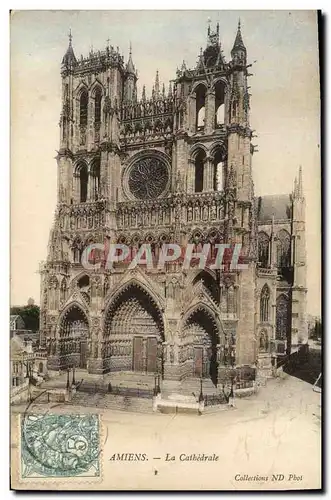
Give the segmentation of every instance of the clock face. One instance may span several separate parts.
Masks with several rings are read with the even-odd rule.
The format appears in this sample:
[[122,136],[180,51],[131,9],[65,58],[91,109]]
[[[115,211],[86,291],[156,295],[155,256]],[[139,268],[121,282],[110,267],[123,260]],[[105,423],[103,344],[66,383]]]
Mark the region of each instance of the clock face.
[[130,170],[128,182],[130,191],[137,199],[153,199],[159,197],[166,189],[169,179],[169,175],[167,166],[160,158],[150,156],[143,158],[134,163]]

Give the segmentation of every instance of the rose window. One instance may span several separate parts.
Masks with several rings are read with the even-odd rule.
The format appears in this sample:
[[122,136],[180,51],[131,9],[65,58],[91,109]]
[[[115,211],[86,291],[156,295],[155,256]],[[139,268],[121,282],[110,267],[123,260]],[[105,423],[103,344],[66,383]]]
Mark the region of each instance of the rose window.
[[152,156],[143,158],[134,163],[130,170],[128,181],[130,191],[137,199],[153,199],[159,197],[166,189],[169,179],[169,174],[167,166],[161,159]]

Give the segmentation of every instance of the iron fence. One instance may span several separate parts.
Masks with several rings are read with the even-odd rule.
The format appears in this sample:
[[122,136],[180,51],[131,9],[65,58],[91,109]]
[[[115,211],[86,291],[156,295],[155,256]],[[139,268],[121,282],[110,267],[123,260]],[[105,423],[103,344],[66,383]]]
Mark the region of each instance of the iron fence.
[[104,384],[83,381],[78,383],[76,387],[76,391],[92,394],[98,393],[101,394],[109,394],[129,397],[133,397],[149,399],[153,398],[153,389],[146,389],[134,388],[115,386],[110,383]]
[[214,394],[212,395],[206,395],[204,398],[204,405],[207,406],[212,406],[224,404],[227,404],[229,400],[229,397],[224,394]]

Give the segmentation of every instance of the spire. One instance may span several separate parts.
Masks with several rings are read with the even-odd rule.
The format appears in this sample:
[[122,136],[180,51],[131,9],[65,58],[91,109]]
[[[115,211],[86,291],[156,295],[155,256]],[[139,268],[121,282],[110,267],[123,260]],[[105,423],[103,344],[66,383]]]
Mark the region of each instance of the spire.
[[145,85],[143,85],[142,94],[142,101],[146,101],[146,89]]
[[212,46],[217,46],[219,43],[219,23],[217,23],[216,27],[216,31],[212,31],[211,28],[211,22],[210,18],[208,18],[208,22],[207,39],[207,47]]
[[172,85],[170,80],[169,85],[168,92],[168,96],[169,98],[172,97]]
[[162,96],[164,99],[165,95],[165,85],[163,82],[162,89]]
[[132,59],[132,46],[130,41],[129,56],[128,62],[126,66],[126,70],[128,74],[133,74],[135,77],[136,75],[135,68]]
[[237,32],[235,40],[233,47],[231,51],[231,55],[236,52],[239,51],[244,51],[246,54],[246,48],[243,42],[241,31],[241,23],[239,18]]
[[302,168],[301,164],[299,168],[298,185],[297,183],[298,196],[299,198],[303,198],[303,190],[302,173]]
[[296,198],[298,193],[298,184],[297,177],[295,177],[294,184],[293,196]]
[[71,30],[70,28],[68,36],[69,40],[69,44],[66,52],[62,60],[62,64],[68,66],[75,65],[77,62],[73,49],[72,44],[72,35]]
[[184,72],[187,70],[187,66],[186,65],[185,60],[183,60],[181,68],[181,71]]
[[160,91],[159,78],[159,73],[157,69],[156,74],[155,83],[154,87],[156,96],[158,96]]

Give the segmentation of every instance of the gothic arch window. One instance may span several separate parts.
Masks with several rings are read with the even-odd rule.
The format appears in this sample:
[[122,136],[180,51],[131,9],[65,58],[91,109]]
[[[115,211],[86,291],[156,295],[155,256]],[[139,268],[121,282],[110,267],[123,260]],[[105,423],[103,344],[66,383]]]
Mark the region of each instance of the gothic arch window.
[[269,320],[269,307],[270,291],[268,285],[265,284],[263,288],[262,289],[260,299],[260,322],[268,322]]
[[196,130],[200,130],[204,128],[205,120],[205,114],[206,88],[204,85],[200,84],[196,89],[195,93],[196,95]]
[[88,189],[88,169],[86,164],[84,163],[83,163],[77,167],[78,174],[79,178],[79,196],[80,202],[85,202],[87,201]]
[[84,126],[84,128],[87,124],[88,112],[88,94],[86,90],[83,90],[80,96],[80,102],[79,100],[80,106],[79,110],[80,112],[80,126]]
[[289,328],[290,312],[289,303],[289,299],[283,294],[278,297],[276,304],[276,340],[286,340]]
[[225,161],[224,152],[221,147],[216,147],[212,154],[213,158],[212,163],[213,161],[213,191],[222,191],[224,187],[224,177]]
[[291,239],[290,234],[285,230],[283,229],[278,232],[277,237],[276,255],[277,259],[277,268],[286,268],[290,267],[291,261]]
[[258,259],[259,263],[262,268],[266,268],[269,267],[269,236],[264,232],[260,232],[258,235]]
[[94,98],[94,120],[95,124],[100,124],[101,120],[101,107],[102,93],[100,88],[98,86],[95,91]]
[[204,170],[204,164],[206,159],[206,155],[205,151],[201,149],[197,153],[195,157],[194,164],[195,162],[195,192],[202,192],[203,190]]
[[225,121],[225,106],[224,102],[225,98],[225,87],[223,82],[220,81],[215,84],[215,128],[219,127],[223,125]]
[[91,196],[93,200],[98,200],[99,196],[100,184],[100,159],[97,159],[92,163],[90,176],[91,188]]

